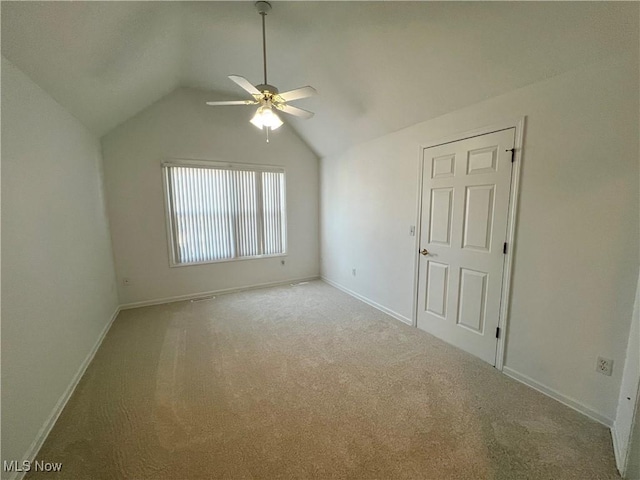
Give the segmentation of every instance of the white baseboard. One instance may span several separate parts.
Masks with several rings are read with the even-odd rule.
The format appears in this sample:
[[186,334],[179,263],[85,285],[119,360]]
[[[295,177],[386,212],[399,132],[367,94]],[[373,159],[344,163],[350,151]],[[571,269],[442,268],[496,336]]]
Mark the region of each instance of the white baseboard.
[[613,420],[595,411],[578,401],[540,383],[524,374],[518,372],[505,365],[502,371],[508,376],[548,396],[594,420],[611,429],[613,425]]
[[209,296],[226,294],[257,289],[279,286],[294,283],[316,280],[320,278],[318,275],[309,277],[296,278],[274,282],[270,282],[217,290],[161,298],[145,301],[136,302],[124,304],[120,306],[121,310],[150,306],[188,300]]
[[371,306],[396,319],[402,322],[411,326],[413,325],[412,320],[360,294],[351,290],[346,287],[327,278],[321,275],[322,280],[332,286],[356,298]]
[[[76,388],[80,380],[94,357],[106,335],[117,316],[120,311],[120,307],[117,307],[110,319],[101,332],[95,343],[79,367],[76,373],[53,409],[49,417],[44,423],[33,442],[25,454],[23,458],[32,462],[34,461],[39,451],[59,417]],[[21,480],[27,472],[14,472],[8,478],[11,480]]]

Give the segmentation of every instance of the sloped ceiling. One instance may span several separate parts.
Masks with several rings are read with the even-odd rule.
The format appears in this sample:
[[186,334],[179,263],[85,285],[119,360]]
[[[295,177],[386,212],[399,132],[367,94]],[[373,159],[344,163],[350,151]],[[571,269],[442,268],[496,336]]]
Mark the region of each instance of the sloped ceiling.
[[[567,71],[638,47],[638,3],[611,2],[273,2],[273,9],[267,18],[269,81],[282,91],[309,84],[318,89],[320,96],[295,103],[317,113],[308,121],[288,118],[288,122],[318,155],[325,156],[353,145]],[[99,136],[179,86],[211,90],[211,99],[245,98],[243,92],[226,77],[230,74],[241,74],[256,84],[262,81],[260,18],[251,2],[6,2],[2,2],[2,53]],[[252,113],[250,107],[216,107],[221,108],[247,108],[247,120]]]

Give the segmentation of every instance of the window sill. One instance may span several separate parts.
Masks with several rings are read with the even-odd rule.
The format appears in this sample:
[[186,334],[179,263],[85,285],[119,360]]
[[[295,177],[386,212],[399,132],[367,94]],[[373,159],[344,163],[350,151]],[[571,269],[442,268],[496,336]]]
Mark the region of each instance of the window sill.
[[282,254],[264,255],[224,259],[206,261],[185,263],[176,263],[170,262],[170,268],[177,268],[193,266],[198,266],[214,264],[234,262],[242,261],[255,260],[266,259],[270,258],[285,257],[289,255],[286,253],[282,253]]

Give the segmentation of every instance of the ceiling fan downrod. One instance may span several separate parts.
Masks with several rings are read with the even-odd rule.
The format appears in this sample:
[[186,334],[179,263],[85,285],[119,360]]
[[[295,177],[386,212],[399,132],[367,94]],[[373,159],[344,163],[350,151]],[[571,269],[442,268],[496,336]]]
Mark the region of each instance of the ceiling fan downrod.
[[264,79],[264,85],[268,85],[267,78],[267,64],[266,41],[266,15],[272,8],[270,3],[266,1],[256,1],[255,5],[258,11],[262,18],[262,29],[263,51],[263,57]]

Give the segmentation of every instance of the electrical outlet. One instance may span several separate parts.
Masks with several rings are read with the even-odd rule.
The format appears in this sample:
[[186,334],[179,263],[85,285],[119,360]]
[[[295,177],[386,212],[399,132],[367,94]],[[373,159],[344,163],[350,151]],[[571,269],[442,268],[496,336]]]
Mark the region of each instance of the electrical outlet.
[[354,267],[352,270],[352,275],[355,276],[356,276],[356,270]]
[[132,283],[130,278],[126,277],[122,279],[122,284],[125,286],[130,286]]
[[283,265],[284,267],[285,263],[285,260],[283,260],[285,259],[281,260],[281,265]]
[[613,360],[602,357],[597,358],[596,370],[597,372],[608,376],[612,376]]

